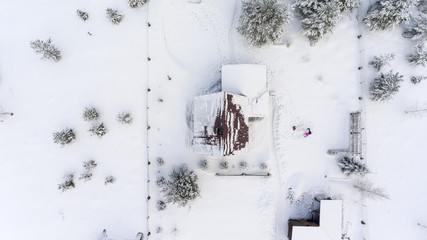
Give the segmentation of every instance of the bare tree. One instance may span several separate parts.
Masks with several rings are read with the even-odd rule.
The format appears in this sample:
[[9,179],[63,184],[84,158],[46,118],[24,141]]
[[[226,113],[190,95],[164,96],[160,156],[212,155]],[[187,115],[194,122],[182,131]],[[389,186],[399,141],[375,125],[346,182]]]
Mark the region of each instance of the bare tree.
[[353,185],[356,189],[367,197],[375,200],[380,199],[390,199],[390,197],[384,190],[380,188],[374,187],[372,183],[366,180],[363,180],[359,179],[361,180],[356,180]]

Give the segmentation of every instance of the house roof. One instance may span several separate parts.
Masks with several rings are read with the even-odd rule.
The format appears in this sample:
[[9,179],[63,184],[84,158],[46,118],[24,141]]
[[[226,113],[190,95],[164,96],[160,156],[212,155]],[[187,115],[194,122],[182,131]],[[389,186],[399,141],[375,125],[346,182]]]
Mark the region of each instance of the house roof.
[[249,141],[249,129],[248,124],[249,102],[248,98],[234,94],[222,92],[205,95],[194,98],[194,127],[193,150],[198,153],[221,156],[231,155],[236,151],[244,149]]
[[265,92],[267,87],[266,67],[265,65],[245,64],[234,64],[232,65],[226,65],[222,66],[222,90],[227,92],[244,95],[250,98],[257,98]]
[[293,226],[292,231],[292,240],[341,240],[341,236],[342,232],[341,230],[342,224],[342,200],[321,200],[320,207],[320,219],[318,227],[306,226]]

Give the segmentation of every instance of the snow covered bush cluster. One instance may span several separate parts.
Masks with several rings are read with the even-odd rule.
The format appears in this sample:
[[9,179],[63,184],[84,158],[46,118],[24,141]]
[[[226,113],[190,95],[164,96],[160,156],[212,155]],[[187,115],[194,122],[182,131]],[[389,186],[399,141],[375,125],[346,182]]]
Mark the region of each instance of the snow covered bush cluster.
[[183,165],[177,169],[173,169],[172,173],[168,176],[170,177],[162,187],[161,192],[163,193],[167,203],[172,203],[182,207],[186,206],[190,202],[194,200],[198,197],[200,197],[200,192],[199,187],[197,182],[199,177],[185,165]]
[[252,0],[242,2],[242,13],[239,19],[239,25],[237,29],[239,33],[249,41],[253,45],[259,47],[271,43],[273,43],[281,38],[283,31],[283,26],[289,22],[291,14],[289,6],[280,3],[276,0]]
[[222,170],[226,170],[230,167],[229,166],[228,162],[224,161],[221,161],[219,164],[219,168]]
[[133,119],[130,113],[128,112],[120,112],[117,116],[117,121],[122,124],[131,124],[133,120]]
[[414,18],[412,25],[410,27],[406,28],[402,35],[404,37],[416,42],[423,43],[427,41],[427,14],[421,13],[420,13],[418,18]]
[[166,180],[163,176],[159,176],[161,177],[158,177],[156,181],[156,185],[161,188],[163,188],[166,184]]
[[316,44],[319,40],[323,38],[325,34],[332,32],[338,22],[345,11],[353,9],[359,5],[359,0],[297,0],[294,5],[296,9],[296,16],[300,19],[303,31],[303,33],[309,40],[312,45]]
[[85,108],[85,109],[83,113],[83,119],[86,121],[93,121],[98,120],[99,116],[99,114],[95,108],[93,107],[88,107],[90,108]]
[[91,128],[88,131],[92,133],[92,135],[95,135],[101,138],[103,136],[108,132],[107,128],[105,127],[103,122],[99,122],[101,123],[93,123]]
[[165,209],[166,209],[166,203],[163,201],[159,200],[157,203],[157,205],[156,205],[158,210],[161,211]]
[[297,197],[293,189],[292,188],[288,188],[288,195],[286,197],[290,202],[290,204],[297,205],[295,204],[300,204],[302,202],[303,198],[303,196],[299,197]]
[[417,1],[415,0],[379,0],[370,7],[366,16],[363,20],[367,28],[372,31],[379,30],[384,30],[392,28],[400,24],[409,22],[410,18],[410,6]]
[[84,168],[84,172],[80,175],[79,179],[83,179],[85,181],[91,180],[91,179],[93,175],[92,171],[97,165],[97,163],[93,160],[89,160],[91,161],[84,162],[83,166]]
[[89,17],[88,13],[80,10],[77,10],[77,15],[84,21],[86,21]]
[[369,65],[375,69],[376,71],[380,71],[382,67],[386,65],[390,65],[390,61],[394,59],[395,57],[395,55],[393,54],[384,54],[386,55],[374,56],[374,57],[369,63]]
[[150,0],[129,0],[129,5],[131,8],[135,8],[140,7],[147,3]]
[[124,17],[122,13],[120,13],[117,9],[107,8],[106,11],[107,17],[112,23],[117,25],[118,24],[122,21],[123,17]]
[[54,143],[60,144],[62,146],[69,144],[75,140],[76,138],[75,134],[71,128],[65,128],[65,129],[59,132],[53,133],[53,137]]
[[163,166],[164,164],[165,163],[163,158],[159,157],[156,159],[158,166]]
[[366,164],[360,162],[353,158],[350,158],[346,156],[339,160],[338,163],[337,163],[341,170],[346,176],[355,175],[365,176],[369,171],[366,165]]
[[268,167],[266,163],[262,162],[262,164],[261,162],[259,166],[261,170],[264,170],[268,168],[266,167]]
[[394,95],[399,91],[400,85],[400,84],[403,80],[403,76],[398,73],[393,73],[393,71],[388,72],[390,73],[382,73],[374,79],[370,86],[370,96],[372,100],[377,101],[385,101],[391,99],[393,95]]
[[427,61],[427,50],[424,44],[417,44],[414,49],[412,53],[407,58],[410,64],[413,65],[419,66],[420,65],[424,67],[426,65]]
[[64,182],[58,184],[58,189],[62,191],[63,192],[72,188],[75,188],[74,177],[74,175],[72,174],[67,174],[64,178]]
[[116,180],[116,178],[115,177],[110,175],[111,176],[107,176],[105,179],[104,183],[105,185],[114,183]]
[[414,76],[412,77],[411,78],[411,82],[414,84],[419,84],[422,80],[426,80],[427,78],[427,76]]
[[40,54],[42,55],[42,59],[50,59],[55,61],[56,62],[60,61],[62,57],[61,55],[61,51],[53,44],[51,39],[50,38],[45,41],[37,39],[38,40],[32,41],[30,43],[31,48],[36,52],[34,53]]
[[248,168],[248,166],[247,162],[243,161],[240,161],[242,162],[239,162],[239,168],[242,170],[244,170]]
[[205,159],[201,159],[203,160],[200,160],[199,165],[200,169],[205,170],[207,170],[209,166],[208,163],[209,162]]

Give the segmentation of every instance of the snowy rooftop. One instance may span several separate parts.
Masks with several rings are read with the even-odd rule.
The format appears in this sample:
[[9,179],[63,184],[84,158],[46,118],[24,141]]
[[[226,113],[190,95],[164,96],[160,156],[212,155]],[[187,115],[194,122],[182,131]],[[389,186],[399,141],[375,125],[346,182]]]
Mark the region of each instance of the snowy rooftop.
[[257,98],[266,91],[266,85],[267,81],[266,74],[266,65],[244,64],[234,64],[232,65],[226,65],[222,66],[222,91],[243,95],[249,98]]
[[341,233],[342,217],[342,200],[322,200],[320,206],[320,217],[319,226],[293,226],[292,233],[292,240],[340,240],[342,232]]

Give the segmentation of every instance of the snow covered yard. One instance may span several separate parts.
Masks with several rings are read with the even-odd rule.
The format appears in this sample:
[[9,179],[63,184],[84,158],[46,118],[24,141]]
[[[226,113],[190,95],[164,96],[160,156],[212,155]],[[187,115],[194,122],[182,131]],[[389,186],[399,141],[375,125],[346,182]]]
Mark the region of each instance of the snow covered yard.
[[[133,239],[138,232],[145,232],[146,226],[146,149],[146,102],[145,98],[147,81],[146,60],[147,8],[130,9],[126,1],[56,1],[48,0],[26,1],[5,0],[0,5],[0,27],[2,34],[0,41],[0,107],[2,111],[13,112],[14,116],[1,115],[0,132],[1,159],[0,164],[1,179],[0,184],[0,239],[98,239],[103,229],[107,229],[108,236],[113,239]],[[63,54],[60,62],[40,60],[28,43],[37,39],[45,40],[50,37]],[[91,123],[84,121],[82,115],[85,107],[96,107],[108,131],[101,139],[89,133]],[[76,134],[76,141],[63,147],[53,142],[52,134],[68,127],[72,128]],[[84,171],[82,163],[93,159],[97,164],[91,181],[78,180]],[[105,16],[107,7],[118,8],[125,16],[119,25],[112,24]],[[76,187],[61,193],[57,186],[67,173],[74,173]],[[129,111],[133,117],[133,123],[129,125],[117,123],[116,116],[121,111]],[[76,9],[87,11],[89,18],[86,22],[77,16]],[[116,183],[104,185],[105,178],[110,175],[116,178]]]

